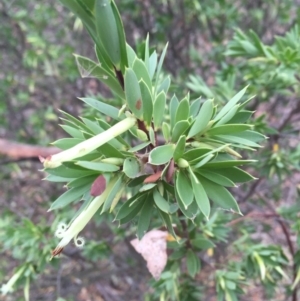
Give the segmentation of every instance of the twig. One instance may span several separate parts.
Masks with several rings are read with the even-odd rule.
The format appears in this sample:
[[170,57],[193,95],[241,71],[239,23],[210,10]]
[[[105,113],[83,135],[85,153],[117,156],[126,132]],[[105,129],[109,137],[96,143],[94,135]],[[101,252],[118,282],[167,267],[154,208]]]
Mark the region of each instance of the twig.
[[[290,234],[286,225],[280,218],[276,219],[279,224],[280,225],[286,239],[287,244],[291,254],[294,259],[295,251],[291,238]],[[264,201],[264,202],[270,209],[272,211],[275,213],[277,213],[275,209],[271,203],[263,196],[259,193],[256,194]],[[297,276],[297,267],[295,262],[294,261],[293,268],[293,282],[294,282]],[[292,297],[292,301],[297,301],[297,289],[296,287],[293,291]]]

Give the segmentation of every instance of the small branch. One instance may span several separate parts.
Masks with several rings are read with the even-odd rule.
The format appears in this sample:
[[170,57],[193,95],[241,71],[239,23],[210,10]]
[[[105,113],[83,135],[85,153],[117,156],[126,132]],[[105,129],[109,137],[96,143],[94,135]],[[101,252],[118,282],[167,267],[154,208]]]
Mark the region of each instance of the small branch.
[[19,143],[17,142],[4,139],[0,139],[0,155],[4,155],[14,160],[20,160],[27,159],[38,158],[39,156],[46,157],[53,155],[61,151],[61,150],[55,147],[48,147]]
[[240,222],[245,221],[245,219],[260,218],[269,218],[278,217],[280,216],[276,213],[265,213],[253,211],[244,216],[233,220],[227,223],[228,226],[232,226]]
[[[286,239],[287,245],[292,256],[293,258],[295,254],[295,252],[294,245],[293,245],[289,231],[285,223],[279,218],[276,219],[279,224]],[[263,196],[261,194],[257,193],[257,194],[264,202],[270,209],[273,212],[277,214],[276,210],[275,209],[271,203]],[[295,261],[293,264],[293,282],[294,282],[297,276],[297,267]],[[296,287],[293,291],[292,297],[292,301],[297,301],[297,289]],[[279,217],[280,217],[279,213],[278,216]]]

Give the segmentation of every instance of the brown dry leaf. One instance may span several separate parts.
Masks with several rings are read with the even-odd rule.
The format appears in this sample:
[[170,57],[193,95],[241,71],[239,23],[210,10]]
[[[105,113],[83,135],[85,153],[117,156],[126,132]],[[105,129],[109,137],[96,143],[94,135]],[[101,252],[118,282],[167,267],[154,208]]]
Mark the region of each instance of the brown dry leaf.
[[131,244],[138,253],[140,253],[147,263],[147,267],[149,271],[156,280],[158,280],[167,263],[167,244],[166,240],[168,235],[168,232],[157,230],[151,230],[143,236],[142,240],[135,239],[130,242]]

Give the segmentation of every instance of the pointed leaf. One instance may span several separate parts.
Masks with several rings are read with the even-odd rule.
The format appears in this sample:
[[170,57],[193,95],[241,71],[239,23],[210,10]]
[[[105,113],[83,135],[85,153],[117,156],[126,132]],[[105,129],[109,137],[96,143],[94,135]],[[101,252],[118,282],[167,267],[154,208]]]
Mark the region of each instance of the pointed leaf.
[[201,107],[198,115],[196,116],[195,121],[192,126],[189,132],[188,137],[193,137],[203,131],[208,124],[212,116],[213,112],[213,100],[206,100]]
[[221,110],[214,119],[215,120],[217,121],[224,117],[228,112],[232,110],[235,105],[239,102],[245,93],[248,87],[247,85],[245,88],[240,91],[231,99],[228,102]]
[[78,98],[80,99],[87,104],[98,111],[105,115],[117,120],[119,119],[119,110],[115,107],[108,104],[102,102],[96,99],[90,98]]
[[137,234],[139,241],[145,235],[149,227],[151,221],[153,208],[153,201],[148,197],[144,203],[144,204],[140,213],[139,222],[138,220]]
[[120,84],[113,73],[105,69],[100,65],[89,59],[85,57],[77,55],[75,55],[76,60],[78,68],[80,73],[83,78],[96,78],[100,80],[106,85],[115,93],[120,97],[123,99],[125,98],[124,92]]
[[191,242],[192,246],[193,246],[200,250],[205,250],[216,247],[215,246],[215,245],[211,240],[204,238],[195,238],[197,239],[192,239]]
[[222,186],[229,187],[236,187],[235,183],[225,176],[221,175],[214,171],[206,170],[204,171],[200,169],[201,170],[197,170],[197,173],[210,180],[213,182],[218,184]]
[[236,201],[229,191],[225,188],[211,181],[206,179],[200,175],[196,174],[197,177],[200,182],[203,186],[209,198],[223,209],[226,209],[231,210],[240,214],[241,214],[239,207]]
[[177,122],[174,127],[172,133],[172,142],[177,142],[180,136],[185,134],[190,125],[190,124],[187,120],[183,120],[178,122]]
[[89,191],[91,184],[90,182],[89,184],[77,187],[72,188],[67,191],[64,193],[52,203],[49,210],[47,211],[51,211],[53,210],[62,208],[68,205],[73,202],[78,201],[79,201],[85,192]]
[[156,68],[157,64],[157,55],[156,51],[153,51],[153,52],[150,57],[149,60],[149,69],[148,69],[151,80],[152,80],[155,73]]
[[175,119],[176,113],[179,103],[179,102],[176,96],[174,94],[173,97],[171,99],[169,107],[170,116],[171,124],[171,128],[173,128],[175,124]]
[[154,201],[157,207],[162,211],[166,213],[169,213],[169,204],[160,193],[156,188],[153,193],[153,195]]
[[137,77],[138,81],[143,80],[149,89],[149,91],[152,87],[152,84],[148,71],[144,62],[140,59],[136,58],[133,64],[133,66],[132,68],[135,73]]
[[207,195],[202,185],[196,177],[191,169],[189,168],[191,183],[192,183],[193,193],[197,204],[200,210],[204,215],[207,219],[209,219],[210,211],[210,203]]
[[176,161],[181,158],[182,158],[182,157],[184,153],[186,142],[186,136],[182,135],[179,139],[176,145],[175,150],[173,156],[174,160]]
[[120,168],[121,167],[112,164],[97,162],[81,161],[76,162],[76,164],[87,169],[103,172],[114,172],[119,170]]
[[129,108],[132,112],[137,118],[141,118],[143,114],[143,105],[141,97],[141,93],[139,85],[138,80],[134,72],[131,68],[126,68],[124,81],[125,79],[125,90],[126,100]]
[[165,113],[166,101],[166,95],[163,91],[159,94],[158,94],[154,102],[153,109],[153,119],[154,125],[156,129],[161,127]]
[[179,170],[177,173],[176,180],[176,190],[179,196],[185,207],[185,209],[187,209],[189,205],[193,202],[194,196],[192,187],[189,179],[186,174],[183,170]]
[[189,102],[187,98],[184,98],[184,99],[180,101],[178,107],[176,111],[175,119],[175,123],[176,123],[182,120],[187,120],[189,118],[190,112]]
[[190,276],[194,278],[195,276],[198,272],[200,268],[200,264],[199,259],[194,252],[190,249],[188,249],[187,253],[187,257],[186,261],[187,265],[187,269]]
[[143,118],[148,125],[150,125],[152,120],[153,108],[153,102],[151,92],[146,83],[142,80],[139,82],[142,99],[143,105]]

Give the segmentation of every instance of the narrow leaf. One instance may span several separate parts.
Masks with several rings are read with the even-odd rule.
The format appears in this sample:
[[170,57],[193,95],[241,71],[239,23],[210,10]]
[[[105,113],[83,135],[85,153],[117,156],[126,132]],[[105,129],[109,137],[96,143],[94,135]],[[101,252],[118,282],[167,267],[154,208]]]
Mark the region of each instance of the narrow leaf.
[[201,108],[189,132],[188,137],[193,137],[203,131],[208,124],[212,116],[213,110],[213,100],[209,100],[205,101],[201,107]]

